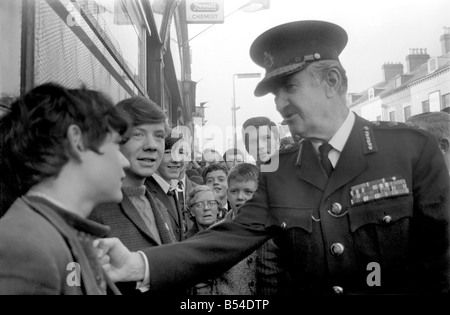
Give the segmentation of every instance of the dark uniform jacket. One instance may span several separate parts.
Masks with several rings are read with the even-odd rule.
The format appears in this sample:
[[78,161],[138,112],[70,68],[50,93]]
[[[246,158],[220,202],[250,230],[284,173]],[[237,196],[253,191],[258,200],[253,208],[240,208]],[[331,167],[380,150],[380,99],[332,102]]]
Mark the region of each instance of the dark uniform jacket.
[[383,293],[406,294],[449,291],[449,237],[448,233],[449,211],[449,177],[435,139],[423,132],[400,124],[396,125],[384,122],[372,123],[357,116],[354,126],[331,176],[327,177],[310,142],[306,141],[279,154],[279,166],[276,172],[262,174],[254,198],[243,205],[234,221],[219,224],[181,243],[148,250],[152,290],[161,290],[172,285],[189,284],[221,273],[250,253],[273,235],[288,264],[288,271],[295,287],[294,293],[313,294],[348,294]]
[[7,213],[0,221],[0,295],[56,295],[99,295],[109,293],[120,294],[113,282],[106,277],[100,264],[97,259],[97,255],[92,245],[94,239],[105,236],[108,228],[61,209],[41,197],[21,197],[15,201]]

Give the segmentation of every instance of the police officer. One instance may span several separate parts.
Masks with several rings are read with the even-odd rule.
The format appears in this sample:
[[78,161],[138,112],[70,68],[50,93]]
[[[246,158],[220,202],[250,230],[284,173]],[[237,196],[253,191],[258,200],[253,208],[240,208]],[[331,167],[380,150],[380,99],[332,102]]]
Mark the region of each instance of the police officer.
[[252,59],[266,70],[265,78],[256,86],[255,95],[274,94],[277,108],[293,133],[303,139],[300,143],[272,158],[278,160],[278,169],[274,172],[263,173],[255,197],[242,207],[234,221],[218,225],[182,243],[152,248],[140,253],[129,253],[115,240],[104,240],[100,245],[109,255],[110,262],[104,266],[113,279],[148,280],[151,273],[150,290],[163,290],[175,286],[192,284],[221,273],[243,258],[273,235],[280,248],[295,286],[295,293],[312,294],[404,294],[449,292],[449,237],[448,232],[449,178],[445,171],[445,165],[435,141],[422,131],[404,125],[383,122],[371,123],[349,111],[346,104],[347,77],[338,57],[347,42],[347,34],[340,26],[320,21],[299,21],[278,26],[265,32],[254,41],[250,51]]

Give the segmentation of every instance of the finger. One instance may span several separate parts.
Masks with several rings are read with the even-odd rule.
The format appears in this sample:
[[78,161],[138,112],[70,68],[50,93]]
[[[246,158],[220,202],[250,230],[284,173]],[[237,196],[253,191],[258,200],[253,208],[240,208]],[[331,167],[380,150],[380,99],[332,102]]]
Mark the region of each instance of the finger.
[[98,249],[96,250],[97,254],[97,257],[100,258],[104,256],[105,256],[106,253],[105,252],[103,249]]
[[109,265],[110,261],[110,257],[107,255],[105,255],[99,258],[99,263],[104,266],[107,265]]
[[97,239],[96,241],[98,241],[96,247],[103,250],[106,253],[113,247],[115,246],[116,242],[119,239],[115,238],[105,238],[101,239]]

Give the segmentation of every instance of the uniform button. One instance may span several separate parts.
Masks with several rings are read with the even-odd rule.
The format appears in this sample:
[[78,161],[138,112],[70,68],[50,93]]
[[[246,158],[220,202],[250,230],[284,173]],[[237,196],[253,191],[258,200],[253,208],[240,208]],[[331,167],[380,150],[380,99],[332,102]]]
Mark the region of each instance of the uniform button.
[[389,224],[392,220],[392,217],[388,215],[387,215],[383,217],[383,221],[385,224]]
[[342,210],[342,205],[339,203],[336,202],[332,204],[331,208],[331,212],[336,215],[337,215],[341,214]]
[[340,243],[333,243],[330,249],[332,254],[336,256],[339,256],[343,254],[344,250],[344,246]]
[[339,286],[333,286],[332,289],[334,294],[338,295],[342,295],[343,293],[343,288]]
[[288,225],[284,222],[282,222],[281,225],[281,229],[285,230],[287,226]]

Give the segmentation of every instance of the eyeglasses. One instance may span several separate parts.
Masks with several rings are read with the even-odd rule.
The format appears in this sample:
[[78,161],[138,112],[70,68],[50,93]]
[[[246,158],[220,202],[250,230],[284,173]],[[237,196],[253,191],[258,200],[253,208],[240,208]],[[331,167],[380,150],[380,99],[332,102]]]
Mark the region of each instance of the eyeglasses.
[[218,208],[218,202],[214,200],[210,200],[206,201],[203,201],[195,203],[190,207],[196,210],[204,210],[207,204],[209,208],[214,209]]

